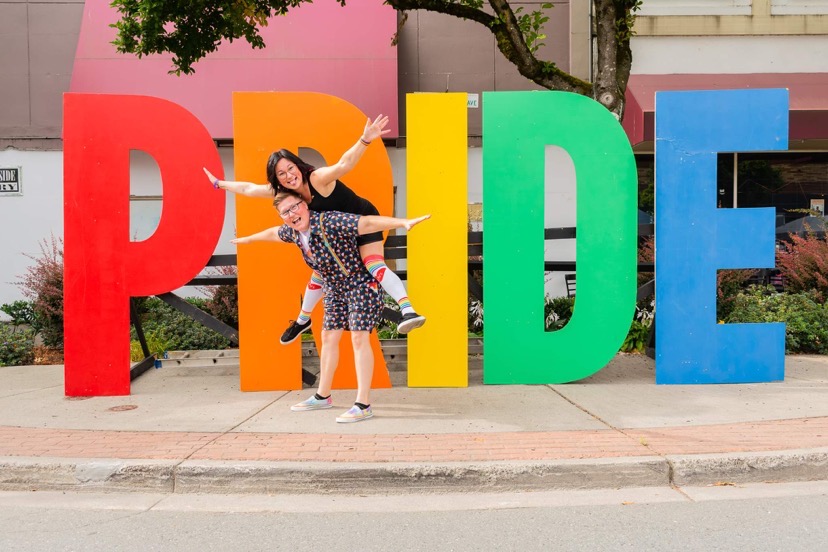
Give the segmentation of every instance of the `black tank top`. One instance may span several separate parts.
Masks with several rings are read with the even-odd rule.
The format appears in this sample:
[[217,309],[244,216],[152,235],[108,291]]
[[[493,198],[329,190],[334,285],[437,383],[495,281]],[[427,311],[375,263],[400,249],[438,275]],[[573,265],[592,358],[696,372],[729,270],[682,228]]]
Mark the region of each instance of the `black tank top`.
[[309,186],[311,194],[311,201],[308,208],[317,212],[335,211],[363,215],[372,215],[378,213],[376,207],[367,200],[359,196],[342,182],[337,180],[331,194],[326,197],[322,196],[309,181]]

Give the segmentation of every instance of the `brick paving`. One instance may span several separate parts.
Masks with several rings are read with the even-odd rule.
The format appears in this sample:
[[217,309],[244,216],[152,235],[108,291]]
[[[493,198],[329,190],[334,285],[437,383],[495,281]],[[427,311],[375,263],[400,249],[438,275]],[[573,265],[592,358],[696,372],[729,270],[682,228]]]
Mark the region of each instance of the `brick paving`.
[[118,431],[50,429],[0,426],[0,456],[67,458],[99,458],[168,460],[309,461],[343,462],[432,462],[585,459],[671,455],[773,451],[828,447],[828,416],[774,421],[664,428],[585,430],[545,432],[499,432],[454,434],[364,435],[239,432],[218,433],[198,432]]

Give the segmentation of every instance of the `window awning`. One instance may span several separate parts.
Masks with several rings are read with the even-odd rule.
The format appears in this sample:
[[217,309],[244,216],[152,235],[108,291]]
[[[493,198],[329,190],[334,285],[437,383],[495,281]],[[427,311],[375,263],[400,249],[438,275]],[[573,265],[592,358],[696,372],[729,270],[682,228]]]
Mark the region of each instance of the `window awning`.
[[790,96],[789,140],[828,139],[828,73],[754,73],[750,74],[680,74],[658,75],[631,75],[626,93],[626,109],[622,124],[633,146],[654,140],[655,92],[660,91],[685,90],[714,90],[756,88],[788,88]]

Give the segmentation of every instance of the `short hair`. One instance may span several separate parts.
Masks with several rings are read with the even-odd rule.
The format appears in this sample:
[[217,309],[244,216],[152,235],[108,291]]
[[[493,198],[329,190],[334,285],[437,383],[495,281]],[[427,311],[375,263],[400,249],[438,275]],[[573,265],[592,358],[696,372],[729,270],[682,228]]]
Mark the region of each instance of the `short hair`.
[[304,201],[304,199],[296,192],[292,190],[284,190],[277,193],[273,201],[273,206],[278,210],[280,204],[285,200],[292,197]]

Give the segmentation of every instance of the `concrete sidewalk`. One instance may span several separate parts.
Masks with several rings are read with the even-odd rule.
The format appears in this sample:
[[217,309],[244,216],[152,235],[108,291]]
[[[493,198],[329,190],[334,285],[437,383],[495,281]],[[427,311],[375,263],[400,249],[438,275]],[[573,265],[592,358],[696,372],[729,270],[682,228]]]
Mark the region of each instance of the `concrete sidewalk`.
[[355,391],[335,391],[333,410],[293,413],[288,407],[313,391],[240,393],[237,364],[153,369],[133,383],[131,396],[76,399],[63,397],[63,366],[0,367],[0,489],[140,490],[169,492],[286,493],[318,492],[349,493],[534,490],[716,484],[764,481],[828,480],[828,356],[788,356],[785,382],[741,385],[655,386],[653,361],[645,356],[619,354],[609,366],[591,378],[575,384],[540,386],[483,386],[480,371],[471,372],[469,389],[412,389],[405,387],[405,373],[391,371],[394,388],[373,391],[374,419],[354,424],[336,424],[333,419],[352,404]]

